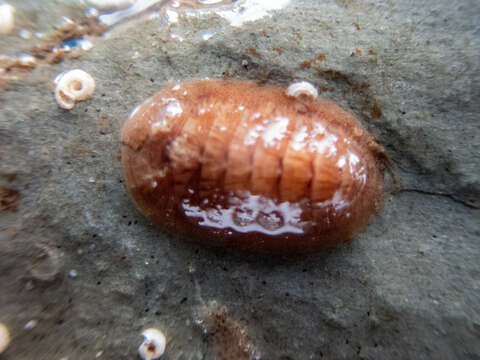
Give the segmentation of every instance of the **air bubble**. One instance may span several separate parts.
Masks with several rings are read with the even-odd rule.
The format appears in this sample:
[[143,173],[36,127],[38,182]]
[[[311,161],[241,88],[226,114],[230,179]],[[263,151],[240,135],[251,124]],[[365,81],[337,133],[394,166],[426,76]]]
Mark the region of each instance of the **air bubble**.
[[283,227],[284,225],[284,219],[282,215],[279,211],[263,212],[263,211],[258,214],[256,218],[256,222],[264,228],[270,231],[274,231],[279,229]]

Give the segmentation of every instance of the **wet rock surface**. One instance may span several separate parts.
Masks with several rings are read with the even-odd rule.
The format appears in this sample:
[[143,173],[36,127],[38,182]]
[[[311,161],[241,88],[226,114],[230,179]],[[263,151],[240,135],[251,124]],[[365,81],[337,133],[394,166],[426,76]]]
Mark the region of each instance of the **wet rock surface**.
[[[378,2],[344,1],[293,1],[257,20],[233,27],[227,14],[242,5],[242,1],[209,7],[157,7],[156,16],[122,23],[104,37],[92,39],[94,47],[80,57],[55,64],[42,64],[4,85],[0,91],[0,286],[0,321],[8,326],[12,339],[3,359],[93,359],[135,359],[143,328],[158,327],[167,337],[166,359],[212,359],[219,356],[257,356],[263,359],[480,359],[480,269],[479,222],[480,190],[479,175],[480,51],[479,6],[476,1]],[[384,206],[367,229],[350,243],[331,252],[296,258],[270,258],[207,249],[159,232],[138,213],[125,190],[120,162],[119,130],[133,108],[171,81],[206,77],[239,79],[284,86],[295,80],[309,80],[319,89],[321,95],[352,111],[388,151],[402,189],[388,194]],[[0,53],[13,56],[32,47],[38,39],[20,39],[17,32],[22,28],[49,33],[62,16],[80,16],[84,10],[78,2],[34,1],[10,1],[17,9],[15,31],[0,38]],[[97,86],[93,97],[68,112],[57,107],[50,85],[58,72],[79,67],[94,76]],[[178,22],[168,24],[166,9],[178,13]],[[23,327],[31,320],[38,321],[33,329]]]

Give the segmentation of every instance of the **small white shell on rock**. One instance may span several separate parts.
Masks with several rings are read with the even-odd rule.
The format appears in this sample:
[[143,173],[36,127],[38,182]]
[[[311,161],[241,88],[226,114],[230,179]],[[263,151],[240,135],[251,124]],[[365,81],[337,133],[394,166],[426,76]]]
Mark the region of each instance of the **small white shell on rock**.
[[91,96],[95,89],[95,82],[92,76],[84,71],[79,69],[75,69],[61,73],[55,77],[54,82],[55,87],[54,92],[56,101],[60,107],[68,110],[72,109],[77,101],[85,100]]
[[142,335],[144,339],[143,343],[139,346],[138,352],[141,358],[146,360],[150,360],[157,359],[162,356],[165,350],[166,344],[166,339],[163,333],[159,330],[155,328],[150,328],[143,331]]
[[18,57],[18,59],[19,63],[23,66],[30,67],[35,67],[37,63],[36,58],[28,54],[23,54]]
[[0,323],[0,354],[4,352],[8,346],[10,342],[10,335],[7,327],[2,323]]
[[37,323],[37,321],[35,320],[31,320],[29,321],[24,325],[24,329],[30,330],[36,327]]
[[300,81],[302,82],[297,82],[290,85],[287,89],[287,95],[293,97],[298,97],[302,95],[315,98],[318,96],[318,92],[316,88],[310,83],[305,81]]
[[7,34],[13,29],[14,25],[14,13],[15,11],[14,7],[6,3],[0,3],[0,34]]

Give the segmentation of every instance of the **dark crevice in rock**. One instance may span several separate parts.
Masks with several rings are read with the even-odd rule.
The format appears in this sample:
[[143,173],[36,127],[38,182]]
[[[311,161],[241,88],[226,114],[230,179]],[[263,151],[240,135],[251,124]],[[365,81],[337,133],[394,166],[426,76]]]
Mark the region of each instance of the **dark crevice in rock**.
[[450,199],[465,206],[469,208],[478,209],[480,209],[480,206],[477,205],[472,202],[468,202],[458,198],[454,196],[456,195],[446,193],[429,191],[424,190],[420,189],[408,189],[404,188],[399,191],[399,193],[406,192],[412,192],[421,194],[426,195],[436,196],[449,198]]

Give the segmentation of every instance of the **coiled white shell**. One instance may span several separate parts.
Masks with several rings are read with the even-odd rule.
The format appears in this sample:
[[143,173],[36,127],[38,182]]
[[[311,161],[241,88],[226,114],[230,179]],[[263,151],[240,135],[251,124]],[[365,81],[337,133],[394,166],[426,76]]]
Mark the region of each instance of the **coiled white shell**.
[[60,74],[54,79],[55,89],[55,99],[60,107],[68,110],[72,109],[77,101],[84,100],[92,96],[95,89],[95,82],[92,76],[84,71],[79,69],[75,69]]
[[10,342],[10,337],[8,329],[4,324],[0,323],[0,354],[4,352],[8,346]]
[[318,96],[318,92],[316,88],[310,83],[305,81],[300,81],[302,82],[297,82],[290,85],[287,90],[287,95],[293,97],[298,97],[302,95],[305,95],[309,97],[315,98]]
[[141,358],[146,360],[150,360],[157,359],[162,356],[165,350],[166,344],[166,339],[164,335],[160,330],[154,328],[150,328],[143,331],[142,335],[144,339],[143,343],[139,346],[138,352]]

